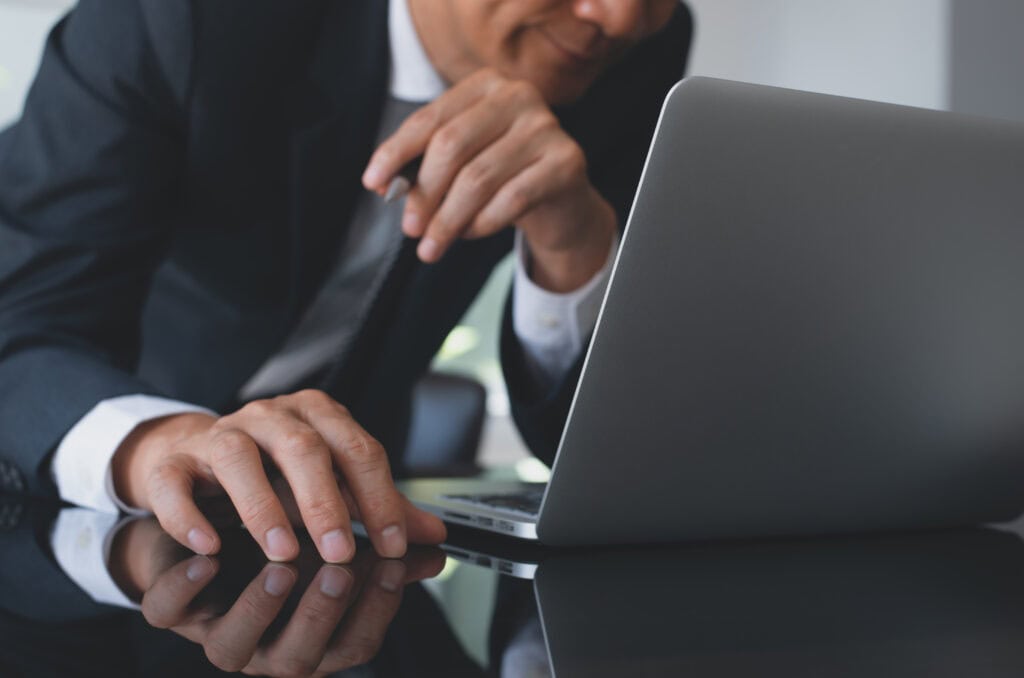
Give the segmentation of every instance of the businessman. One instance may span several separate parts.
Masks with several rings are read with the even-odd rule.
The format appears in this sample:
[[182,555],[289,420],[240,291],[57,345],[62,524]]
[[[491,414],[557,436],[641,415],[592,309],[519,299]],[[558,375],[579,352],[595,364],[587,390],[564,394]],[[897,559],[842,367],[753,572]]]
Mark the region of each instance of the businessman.
[[[299,546],[273,482],[286,486],[325,561],[346,562],[355,553],[349,520],[362,519],[379,554],[400,557],[408,543],[443,540],[443,525],[410,505],[394,488],[388,454],[403,448],[412,386],[498,261],[514,246],[518,268],[504,319],[501,354],[516,422],[534,454],[551,461],[614,251],[664,95],[683,72],[691,30],[689,13],[677,0],[220,0],[83,0],[52,32],[22,119],[0,137],[0,459],[24,487],[98,509],[153,511],[170,535],[199,554],[219,550],[219,534],[197,504],[203,496],[226,496],[269,559],[290,560]],[[390,205],[380,198],[399,169],[420,157],[423,161],[408,199]]]

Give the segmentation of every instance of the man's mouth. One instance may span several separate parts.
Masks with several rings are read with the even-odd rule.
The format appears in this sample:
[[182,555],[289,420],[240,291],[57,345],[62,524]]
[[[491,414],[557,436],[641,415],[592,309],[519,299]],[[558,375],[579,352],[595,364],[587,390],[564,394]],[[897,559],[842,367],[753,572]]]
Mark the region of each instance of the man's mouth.
[[587,45],[576,44],[548,30],[542,26],[538,26],[538,32],[564,56],[566,60],[580,66],[591,65],[604,57],[606,50],[600,47],[600,42],[590,41]]

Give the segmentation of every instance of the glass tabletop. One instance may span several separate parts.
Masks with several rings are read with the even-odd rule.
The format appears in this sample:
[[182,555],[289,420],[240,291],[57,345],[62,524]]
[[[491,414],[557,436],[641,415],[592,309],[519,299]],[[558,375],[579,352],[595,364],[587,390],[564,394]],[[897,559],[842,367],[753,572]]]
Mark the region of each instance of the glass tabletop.
[[[323,565],[310,543],[293,564],[269,564],[243,529],[224,537],[224,550],[214,558],[193,556],[169,539],[151,518],[123,521],[105,535],[79,510],[5,496],[0,506],[0,676],[202,676],[242,670],[251,675],[450,676],[1015,676],[1024,674],[1024,546],[1019,525],[932,532],[559,551],[453,531],[443,548],[414,547],[403,560],[380,560],[364,541],[349,566]],[[100,539],[102,558],[91,564],[78,556]]]

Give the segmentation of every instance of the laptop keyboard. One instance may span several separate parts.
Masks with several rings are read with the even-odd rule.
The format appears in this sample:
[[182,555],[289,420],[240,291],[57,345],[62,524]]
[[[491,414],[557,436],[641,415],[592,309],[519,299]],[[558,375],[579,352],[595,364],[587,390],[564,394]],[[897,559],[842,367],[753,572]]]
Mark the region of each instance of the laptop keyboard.
[[442,499],[474,506],[511,512],[535,518],[539,512],[546,485],[542,483],[532,487],[528,487],[518,491],[502,493],[458,494],[447,494],[441,495]]

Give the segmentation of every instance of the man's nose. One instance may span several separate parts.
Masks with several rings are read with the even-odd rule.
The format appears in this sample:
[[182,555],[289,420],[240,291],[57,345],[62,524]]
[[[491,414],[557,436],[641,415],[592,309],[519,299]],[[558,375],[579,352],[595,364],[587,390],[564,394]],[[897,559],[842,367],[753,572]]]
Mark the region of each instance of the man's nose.
[[645,24],[647,20],[647,7],[650,3],[649,0],[573,0],[573,12],[580,19],[591,22],[599,26],[607,37],[614,38],[628,38],[642,36],[645,32]]

